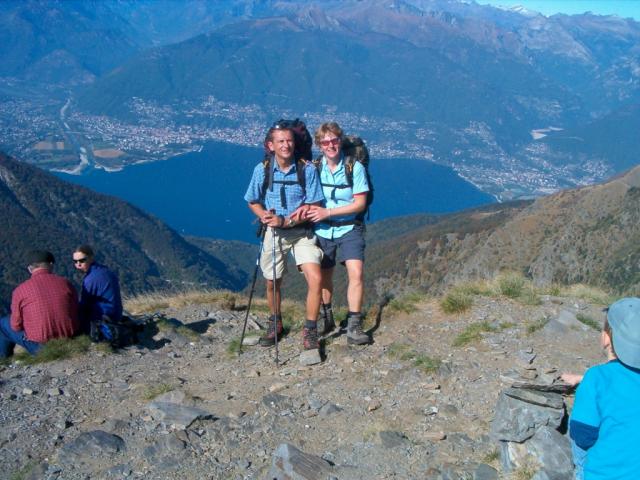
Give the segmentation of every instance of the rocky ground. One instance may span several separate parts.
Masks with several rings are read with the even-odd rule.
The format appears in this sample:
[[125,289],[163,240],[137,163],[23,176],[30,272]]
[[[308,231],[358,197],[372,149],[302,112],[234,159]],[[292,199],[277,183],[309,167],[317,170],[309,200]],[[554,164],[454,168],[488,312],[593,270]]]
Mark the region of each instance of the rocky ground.
[[[0,367],[0,467],[4,478],[91,479],[100,478],[191,479],[273,479],[274,451],[284,443],[327,461],[319,464],[307,463],[307,474],[288,478],[341,479],[484,479],[516,477],[502,472],[496,441],[488,435],[500,392],[516,380],[551,383],[563,370],[580,371],[602,360],[597,331],[576,320],[576,316],[599,318],[600,307],[571,298],[543,297],[540,306],[526,306],[505,298],[475,297],[473,307],[465,313],[445,315],[435,300],[424,300],[412,314],[382,309],[371,346],[349,347],[343,334],[327,340],[321,365],[300,366],[301,333],[292,333],[281,340],[277,367],[273,349],[246,345],[241,356],[227,353],[231,340],[240,336],[244,311],[224,311],[213,305],[196,305],[158,312],[191,328],[159,330],[145,345],[128,347],[113,353],[93,346],[88,354],[65,360],[31,366],[13,363]],[[493,328],[465,346],[453,347],[455,338],[471,325],[481,322]],[[251,315],[260,324],[265,318]]]

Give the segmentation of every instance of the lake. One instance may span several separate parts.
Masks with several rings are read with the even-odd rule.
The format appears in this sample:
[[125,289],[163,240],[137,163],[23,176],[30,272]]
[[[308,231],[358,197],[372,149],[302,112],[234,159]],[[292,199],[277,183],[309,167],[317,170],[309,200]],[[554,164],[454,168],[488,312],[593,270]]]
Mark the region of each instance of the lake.
[[[262,149],[215,142],[206,144],[201,152],[194,152],[162,161],[130,166],[119,172],[108,173],[101,170],[94,170],[82,176],[58,174],[60,178],[85,186],[95,191],[118,197],[158,217],[182,234],[232,240],[255,241],[255,227],[252,223],[254,218],[243,199],[253,168],[262,158]],[[390,217],[416,213],[439,213],[452,212],[492,202],[496,200],[461,178],[451,168],[415,159],[381,159],[373,157],[370,166],[376,196],[370,210],[370,222]]]

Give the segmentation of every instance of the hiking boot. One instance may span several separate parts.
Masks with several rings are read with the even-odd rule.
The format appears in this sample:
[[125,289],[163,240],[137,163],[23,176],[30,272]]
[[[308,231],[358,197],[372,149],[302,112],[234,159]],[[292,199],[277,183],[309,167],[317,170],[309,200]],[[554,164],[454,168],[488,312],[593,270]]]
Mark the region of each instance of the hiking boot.
[[348,317],[347,332],[347,344],[364,345],[370,343],[370,339],[368,335],[362,331],[362,318],[361,314],[353,314]]
[[303,330],[303,345],[305,350],[310,350],[319,349],[319,345],[318,332],[317,328],[306,328],[306,326]]
[[277,334],[279,340],[282,336],[283,328],[282,320],[280,316],[277,317],[277,321],[274,322],[274,316],[269,316],[269,323],[267,331],[259,340],[259,344],[262,346],[271,346],[275,345],[276,331],[275,325],[277,327]]
[[326,307],[325,305],[321,305],[320,312],[317,324],[317,328],[321,335],[325,335],[333,331],[336,327],[332,309],[331,307]]

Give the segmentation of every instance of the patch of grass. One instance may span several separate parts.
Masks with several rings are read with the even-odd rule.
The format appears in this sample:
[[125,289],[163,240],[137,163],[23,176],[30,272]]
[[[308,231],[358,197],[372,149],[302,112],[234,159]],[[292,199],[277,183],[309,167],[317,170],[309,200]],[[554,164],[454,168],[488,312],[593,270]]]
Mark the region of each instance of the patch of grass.
[[147,386],[143,396],[144,400],[150,401],[165,393],[172,391],[174,387],[166,383],[159,383],[161,384],[151,385]]
[[305,321],[306,313],[303,306],[288,302],[283,302],[282,309],[282,314],[283,326],[285,330],[294,333],[302,330]]
[[467,282],[456,285],[455,289],[467,294],[468,295],[493,296],[495,292],[491,285],[487,281],[483,280],[479,280],[477,281]]
[[124,306],[127,311],[135,315],[145,313],[149,313],[168,308],[181,308],[185,306],[196,304],[213,304],[221,308],[229,310],[235,309],[240,297],[238,294],[224,290],[192,290],[181,292],[157,292],[135,296],[124,300]]
[[541,318],[535,321],[527,322],[526,327],[526,332],[529,336],[530,335],[540,330],[546,326],[550,319],[546,318]]
[[10,474],[9,480],[25,480],[29,475],[36,465],[35,461],[30,461],[25,465],[18,470]]
[[437,371],[442,363],[440,359],[427,356],[428,355],[417,353],[410,345],[401,343],[393,343],[388,348],[387,353],[390,357],[405,361],[411,362],[413,366],[419,369],[425,373],[433,373]]
[[91,341],[87,335],[82,335],[77,337],[54,339],[50,340],[34,355],[24,352],[14,355],[13,360],[30,365],[50,362],[73,357],[84,354],[90,349]]
[[117,352],[112,346],[110,343],[104,342],[100,342],[95,344],[95,348],[97,351],[107,355],[113,354]]
[[266,303],[262,304],[258,302],[252,302],[251,311],[251,313],[265,313],[269,314],[270,313],[270,309],[268,305]]
[[528,460],[522,465],[513,472],[511,476],[511,480],[532,480],[540,468],[535,464],[533,460]]
[[391,358],[395,358],[403,360],[407,358],[403,358],[411,349],[410,345],[406,344],[396,343],[392,343],[387,349],[387,353]]
[[579,313],[576,315],[576,319],[582,323],[597,331],[601,330],[601,326],[598,321],[587,315],[586,315]]
[[499,293],[509,298],[517,298],[521,296],[526,282],[523,276],[514,272],[506,272],[499,275],[496,279]]
[[425,295],[421,294],[417,292],[413,292],[397,297],[393,298],[389,303],[387,307],[390,313],[405,313],[409,314],[414,312],[418,310],[417,304],[425,299]]
[[491,464],[499,460],[500,456],[500,451],[496,449],[489,452],[482,458],[482,462],[487,464]]
[[164,332],[174,331],[182,324],[178,321],[169,319],[165,317],[159,317],[155,323],[159,331]]
[[516,326],[516,323],[514,322],[501,322],[499,325],[499,329],[502,330],[504,330],[512,328]]
[[554,296],[560,296],[562,293],[562,286],[556,283],[554,283],[550,285],[543,289],[542,293],[547,295]]
[[200,335],[195,331],[187,325],[182,325],[176,328],[176,332],[191,341],[194,342],[200,339]]
[[563,294],[566,296],[571,296],[599,305],[605,306],[611,304],[616,298],[601,289],[583,284],[575,284],[563,289]]
[[165,317],[160,317],[156,322],[156,326],[159,331],[167,333],[168,332],[173,332],[182,336],[186,338],[190,341],[194,342],[200,339],[199,333],[194,330],[187,325],[183,324],[178,321],[173,319],[169,319]]
[[439,359],[430,357],[426,355],[417,355],[414,360],[413,365],[426,373],[433,373],[437,372],[443,362]]
[[463,346],[478,340],[481,338],[481,334],[487,332],[494,332],[498,330],[495,326],[491,325],[488,321],[474,323],[466,327],[464,331],[457,336],[454,340],[452,344],[454,347],[458,347]]
[[240,337],[236,337],[231,340],[227,345],[226,351],[228,355],[228,356],[233,357],[237,355],[238,355],[240,346]]
[[[226,352],[229,357],[234,357],[239,354],[240,346],[240,337],[237,337],[228,342],[226,349]],[[253,333],[251,334],[245,334],[245,339],[251,337],[255,337],[259,335]],[[247,344],[244,349],[248,348]]]
[[440,305],[443,311],[448,314],[460,313],[470,309],[473,303],[473,299],[470,293],[461,288],[454,288],[448,292],[445,297],[441,300]]
[[519,297],[517,297],[517,300],[524,305],[535,306],[542,304],[542,301],[537,291],[533,286],[529,285],[525,285]]

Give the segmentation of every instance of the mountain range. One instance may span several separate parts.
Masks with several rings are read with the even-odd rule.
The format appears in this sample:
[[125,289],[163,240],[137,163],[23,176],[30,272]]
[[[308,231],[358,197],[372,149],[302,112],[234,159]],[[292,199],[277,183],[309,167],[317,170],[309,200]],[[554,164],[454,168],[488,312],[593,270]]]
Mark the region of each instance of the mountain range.
[[120,200],[63,181],[35,167],[0,154],[0,222],[2,229],[0,240],[0,308],[9,306],[12,288],[29,277],[24,260],[26,252],[33,249],[46,249],[51,251],[57,259],[55,271],[71,279],[75,273],[70,258],[74,248],[82,243],[90,243],[96,249],[97,259],[118,272],[124,294],[128,295],[156,290],[179,290],[216,288],[241,289],[248,281],[243,273],[191,244],[159,220]]
[[[8,108],[0,113],[0,146],[17,156],[46,164],[47,168],[70,169],[70,151],[86,149],[86,167],[121,168],[133,162],[161,160],[215,139],[248,145],[259,144],[270,121],[283,116],[303,116],[311,126],[332,118],[367,139],[375,156],[419,158],[452,166],[464,177],[500,199],[523,197],[601,181],[634,165],[640,144],[638,109],[640,102],[640,24],[632,19],[588,14],[550,16],[454,0],[335,0],[306,2],[301,0],[155,1],[9,1],[1,3],[0,92]],[[28,92],[46,83],[46,101]],[[64,105],[64,119],[56,118]]]
[[[419,214],[380,221],[367,226],[366,302],[373,303],[382,296],[414,290],[438,293],[457,283],[492,277],[504,270],[520,272],[539,285],[585,283],[620,293],[637,295],[640,290],[640,166],[601,184],[566,190],[535,200],[495,204],[446,215]],[[124,292],[129,295],[146,291],[221,288],[240,290],[246,287],[253,273],[257,247],[249,244],[192,237],[185,239],[158,220],[122,201],[63,181],[30,165],[0,155],[0,217],[3,227],[0,256],[3,260],[0,276],[1,305],[7,307],[12,288],[28,277],[23,260],[26,251],[33,248],[49,248],[58,260],[55,270],[68,277],[74,276],[73,266],[64,260],[77,244],[88,242],[97,247],[99,259],[119,272]],[[286,297],[304,298],[304,282],[297,276],[286,281]],[[336,293],[346,288],[342,269],[338,268],[335,283]]]
[[[371,295],[414,289],[436,293],[456,283],[489,278],[504,270],[522,273],[539,285],[586,283],[623,294],[639,295],[640,288],[640,167],[636,167],[602,184],[562,191],[534,201],[510,202],[433,218],[430,223],[399,236],[395,235],[372,243],[367,252],[367,274],[376,279],[367,287]],[[402,219],[392,219],[373,226],[388,231]]]

